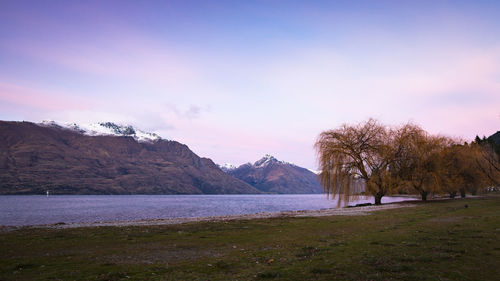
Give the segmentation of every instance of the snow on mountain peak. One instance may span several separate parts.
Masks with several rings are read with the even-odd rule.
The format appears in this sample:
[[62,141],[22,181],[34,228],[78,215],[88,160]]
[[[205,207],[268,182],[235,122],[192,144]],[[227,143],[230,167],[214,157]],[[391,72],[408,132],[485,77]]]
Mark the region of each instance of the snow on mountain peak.
[[253,166],[258,168],[261,167],[265,167],[271,163],[287,164],[291,164],[290,163],[278,160],[273,156],[269,154],[266,154],[264,157],[254,163]]
[[217,164],[218,167],[225,172],[231,171],[237,168],[236,166],[229,163],[225,163],[221,165],[219,164]]
[[244,169],[260,169],[268,167],[270,164],[277,165],[286,165],[301,168],[292,163],[279,160],[273,156],[269,154],[266,154],[266,155],[257,161],[252,164],[251,162],[246,163],[239,166],[236,166],[228,163],[222,164],[217,164],[218,167],[225,172],[231,172],[234,170],[239,169],[237,170]]
[[93,136],[105,135],[118,136],[129,136],[140,142],[151,142],[156,141],[161,139],[161,137],[153,133],[146,132],[135,128],[129,125],[119,125],[115,123],[111,122],[103,122],[88,124],[82,124],[70,123],[62,124],[52,121],[48,121],[44,120],[41,124],[45,126],[53,126],[65,128],[76,131],[83,134]]

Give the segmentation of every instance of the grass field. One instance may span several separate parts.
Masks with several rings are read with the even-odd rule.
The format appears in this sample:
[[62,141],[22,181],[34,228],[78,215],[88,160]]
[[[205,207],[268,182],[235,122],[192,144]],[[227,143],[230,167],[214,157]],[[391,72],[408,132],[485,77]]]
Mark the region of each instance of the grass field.
[[417,207],[379,211],[366,216],[339,216],[308,218],[282,218],[225,222],[193,223],[180,225],[129,227],[110,227],[63,229],[23,229],[0,233],[0,280],[225,280],[264,280],[268,279],[291,280],[500,280],[500,195],[494,194],[482,198],[439,201],[422,203]]

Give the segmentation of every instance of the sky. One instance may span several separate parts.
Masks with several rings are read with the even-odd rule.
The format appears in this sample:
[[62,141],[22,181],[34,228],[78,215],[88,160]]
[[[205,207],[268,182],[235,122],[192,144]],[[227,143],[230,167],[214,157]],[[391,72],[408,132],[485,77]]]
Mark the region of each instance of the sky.
[[322,131],[375,118],[389,125],[399,125],[410,121],[418,124],[431,133],[470,140],[477,136],[489,136],[500,129],[500,1],[213,1],[209,0],[197,1],[114,1],[0,0],[0,120],[14,120],[89,123],[107,121],[131,125],[186,144],[199,156],[211,158],[216,163],[242,164],[255,161],[268,153],[278,158],[313,170],[317,169],[317,157],[313,145]]

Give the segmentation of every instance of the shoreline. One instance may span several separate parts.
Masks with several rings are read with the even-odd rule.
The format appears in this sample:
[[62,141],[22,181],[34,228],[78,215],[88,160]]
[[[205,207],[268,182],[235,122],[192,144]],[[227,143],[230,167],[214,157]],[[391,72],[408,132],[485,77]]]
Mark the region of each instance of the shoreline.
[[[17,230],[0,232],[3,243],[0,258],[6,261],[0,265],[0,279],[11,280],[61,279],[110,280],[206,280],[261,280],[272,279],[295,280],[371,279],[376,280],[395,280],[422,279],[422,271],[428,279],[437,280],[441,278],[477,280],[494,280],[499,244],[499,220],[500,194],[492,194],[479,199],[433,200],[429,202],[410,202],[363,207],[299,212],[284,212],[279,215],[290,217],[251,220],[260,217],[272,217],[278,214],[260,214],[203,219],[217,222],[194,222],[160,226],[174,220],[143,221],[144,224],[155,224],[159,226],[105,226],[58,229],[54,228],[21,228]],[[138,225],[138,222],[127,222],[132,225]]]
[[286,211],[278,212],[264,212],[249,214],[219,216],[197,217],[175,218],[155,219],[137,220],[115,221],[78,222],[72,223],[63,223],[17,226],[0,226],[0,232],[7,231],[11,231],[21,229],[57,229],[80,228],[106,227],[145,226],[171,225],[201,222],[219,222],[239,220],[248,220],[274,218],[301,217],[343,216],[347,216],[368,215],[375,211],[418,206],[414,201],[407,201],[390,203],[379,205],[374,205],[358,207],[348,207],[313,210]]

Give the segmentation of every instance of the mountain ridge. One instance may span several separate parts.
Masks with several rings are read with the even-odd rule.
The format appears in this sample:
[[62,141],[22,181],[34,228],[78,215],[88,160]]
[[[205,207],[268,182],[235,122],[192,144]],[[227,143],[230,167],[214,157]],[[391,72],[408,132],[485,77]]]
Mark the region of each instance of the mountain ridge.
[[78,130],[55,126],[46,126],[29,122],[0,121],[0,194],[44,194],[48,188],[52,194],[253,194],[261,192],[246,183],[228,175],[218,168],[212,160],[198,156],[185,145],[175,141],[162,139],[140,142],[133,137],[130,131],[121,136],[111,135],[87,135]]
[[322,193],[322,188],[319,182],[318,175],[305,168],[303,168],[291,163],[279,160],[267,153],[265,156],[253,163],[246,163],[232,169],[224,169],[225,172],[251,185],[261,191],[268,193],[291,194]]
[[101,122],[85,124],[67,123],[61,123],[53,121],[43,120],[39,125],[50,127],[62,128],[75,131],[85,135],[94,136],[127,136],[132,137],[136,140],[140,142],[152,142],[165,139],[154,133],[146,132],[142,130],[136,128],[131,125],[123,125],[112,122]]
[[489,140],[497,145],[500,145],[500,131],[497,131],[497,132],[488,137],[488,141]]

